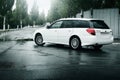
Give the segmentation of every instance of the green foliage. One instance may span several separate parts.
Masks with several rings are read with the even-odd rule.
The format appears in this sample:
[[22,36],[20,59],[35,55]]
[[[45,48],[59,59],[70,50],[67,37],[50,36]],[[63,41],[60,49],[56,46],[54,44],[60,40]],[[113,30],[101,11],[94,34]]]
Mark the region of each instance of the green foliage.
[[[38,8],[36,4],[36,3],[35,1],[31,10],[30,14],[28,14],[28,6],[26,2],[26,0],[16,0],[16,7],[13,11],[11,10],[13,5],[15,1],[15,0],[0,0],[0,28],[2,28],[3,22],[3,16],[6,16],[6,25],[10,24],[10,28],[16,28],[17,25],[21,26],[20,25],[20,21],[22,21],[23,25],[24,26],[29,25],[27,24],[32,25],[33,25],[34,21],[36,25],[41,25],[45,23],[46,21],[44,11],[43,11],[40,13]],[[60,18],[73,17],[75,17],[76,14],[81,12],[82,9],[84,11],[92,9],[107,8],[116,8],[116,7],[120,9],[120,0],[50,0],[52,1],[51,3],[51,7],[48,13],[47,20],[51,22]]]
[[45,23],[46,22],[45,18],[45,14],[43,10],[39,15],[38,24],[39,25],[41,25]]
[[45,23],[45,15],[43,10],[39,15],[39,9],[37,5],[36,6],[36,1],[34,1],[33,6],[31,10],[30,16],[30,20],[31,24],[29,25],[35,25],[33,24],[38,25],[43,25],[41,24]]
[[3,23],[3,17],[0,17],[0,29],[2,29]]
[[39,9],[37,5],[35,4],[37,3],[36,0],[35,0],[32,7],[30,15],[31,15],[31,17],[32,25],[37,23],[39,15]]
[[28,19],[28,9],[27,5],[28,7],[26,0],[16,0],[16,5],[15,14],[15,18],[17,22],[16,23],[20,25],[20,21],[24,22],[23,23],[23,25],[27,25],[27,21],[25,21],[27,17]]
[[0,0],[0,15],[5,16],[7,13],[8,12],[10,11],[14,3],[14,0]]
[[28,12],[26,0],[16,0],[16,5],[15,3],[16,7],[15,10],[12,11],[11,9],[13,5],[15,0],[0,0],[0,5],[1,3],[3,5],[1,8],[1,5],[0,6],[1,10],[0,8],[1,12],[0,14],[4,16],[5,14],[6,18],[6,27],[9,23],[11,29],[12,28],[16,28],[18,24],[20,27],[20,21],[22,21],[23,25],[24,26],[28,24],[28,19],[27,21],[28,17]]
[[15,10],[11,11],[7,14],[6,19],[7,24],[11,25],[10,26],[10,28],[16,28],[18,24],[19,28],[20,26],[20,21],[22,21],[22,25],[24,26],[28,24],[28,10],[26,0],[16,0],[16,5],[15,3],[16,7]]
[[116,3],[116,8],[117,6],[120,10],[120,0],[116,0],[116,1],[115,5]]
[[82,9],[84,11],[92,9],[107,8],[114,8],[116,7],[120,8],[120,0],[52,0],[52,3],[51,8],[49,12],[49,14],[47,20],[49,21],[53,21],[60,18],[71,17],[75,16],[76,14],[81,12]]
[[0,29],[2,29],[3,25],[3,17],[12,12],[11,11],[11,10],[14,3],[14,0],[0,0]]

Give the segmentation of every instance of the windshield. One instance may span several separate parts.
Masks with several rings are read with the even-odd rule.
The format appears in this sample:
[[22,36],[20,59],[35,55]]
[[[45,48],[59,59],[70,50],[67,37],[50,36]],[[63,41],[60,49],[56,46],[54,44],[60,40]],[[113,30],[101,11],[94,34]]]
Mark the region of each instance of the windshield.
[[93,20],[91,21],[94,28],[106,29],[110,29],[109,28],[105,23],[104,21],[100,20]]

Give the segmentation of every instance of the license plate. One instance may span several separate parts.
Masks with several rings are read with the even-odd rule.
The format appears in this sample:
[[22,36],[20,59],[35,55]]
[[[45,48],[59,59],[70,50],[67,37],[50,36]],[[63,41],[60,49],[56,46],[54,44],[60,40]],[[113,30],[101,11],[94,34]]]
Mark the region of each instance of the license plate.
[[109,34],[109,32],[101,32],[101,34]]

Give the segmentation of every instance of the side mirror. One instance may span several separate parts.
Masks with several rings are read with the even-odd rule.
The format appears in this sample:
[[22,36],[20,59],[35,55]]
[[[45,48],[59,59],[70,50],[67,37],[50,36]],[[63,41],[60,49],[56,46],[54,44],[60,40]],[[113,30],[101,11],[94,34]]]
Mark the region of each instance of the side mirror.
[[50,25],[47,25],[47,29],[51,28],[50,27]]
[[50,23],[46,23],[46,28],[50,28]]

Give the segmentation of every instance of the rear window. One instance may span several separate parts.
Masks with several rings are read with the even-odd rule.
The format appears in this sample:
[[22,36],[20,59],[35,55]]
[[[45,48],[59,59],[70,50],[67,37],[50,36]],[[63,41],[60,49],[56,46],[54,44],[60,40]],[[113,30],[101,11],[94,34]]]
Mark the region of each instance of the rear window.
[[109,28],[105,23],[104,21],[98,20],[93,20],[91,21],[94,28],[105,29],[109,29]]
[[72,22],[74,22],[74,27],[77,28],[89,28],[90,26],[89,22],[88,21],[80,20],[76,20]]

